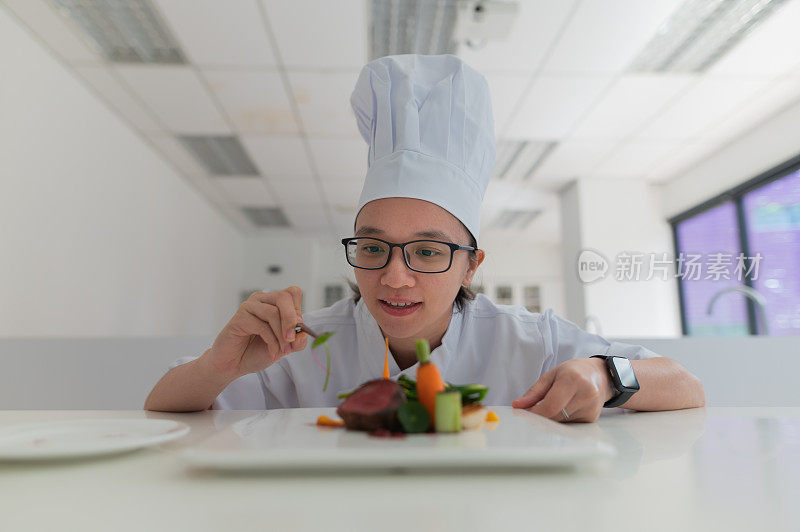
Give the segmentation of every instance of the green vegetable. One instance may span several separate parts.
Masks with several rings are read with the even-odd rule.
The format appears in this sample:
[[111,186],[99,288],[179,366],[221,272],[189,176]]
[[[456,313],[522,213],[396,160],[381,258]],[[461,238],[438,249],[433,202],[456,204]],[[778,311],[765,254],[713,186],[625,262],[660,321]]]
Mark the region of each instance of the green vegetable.
[[445,391],[458,391],[461,395],[461,399],[463,404],[477,403],[482,401],[488,392],[488,387],[480,384],[476,384],[460,385],[462,386],[448,384]]
[[402,425],[406,433],[419,433],[427,431],[431,424],[430,415],[422,404],[417,401],[409,401],[401,405],[398,411],[398,418]]
[[410,401],[414,400],[414,401],[418,400],[418,397],[416,389],[416,382],[412,380],[405,375],[400,375],[397,381],[405,393],[408,400]]
[[462,412],[461,393],[458,391],[445,391],[437,394],[435,400],[435,429],[437,433],[457,432],[461,431],[461,418]]
[[[461,394],[462,404],[467,404],[481,402],[485,397],[488,392],[488,387],[480,384],[456,385],[446,383],[445,391],[457,391]],[[400,375],[397,381],[403,389],[409,401],[418,399],[416,388],[416,382],[405,375]]]
[[417,357],[420,364],[424,364],[430,362],[430,347],[428,341],[424,339],[418,339],[415,341],[415,345]]
[[329,338],[335,334],[335,330],[334,332],[328,332],[320,335],[316,338],[312,344],[312,349],[313,349],[321,345],[324,345],[326,353],[326,374],[323,388],[322,392],[326,391],[330,375],[331,364],[329,346],[325,343]]

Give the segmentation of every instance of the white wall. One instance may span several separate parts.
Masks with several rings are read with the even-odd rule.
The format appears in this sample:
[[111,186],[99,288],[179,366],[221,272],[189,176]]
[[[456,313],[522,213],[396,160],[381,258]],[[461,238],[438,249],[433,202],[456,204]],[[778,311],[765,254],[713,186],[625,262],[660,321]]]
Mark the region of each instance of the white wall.
[[541,242],[527,242],[518,237],[498,237],[488,236],[482,238],[481,245],[487,254],[472,283],[484,285],[486,295],[491,299],[495,300],[495,289],[501,285],[508,285],[513,287],[514,298],[512,303],[516,305],[524,305],[524,286],[539,286],[542,312],[549,307],[558,314],[562,314],[565,309],[561,249],[560,245]]
[[188,183],[6,13],[0,8],[0,272],[0,336],[79,336],[208,334],[221,328],[235,308],[243,271],[244,240],[230,222],[211,207]]
[[[333,238],[327,239],[310,236],[270,236],[248,237],[245,241],[245,270],[242,290],[251,292],[256,290],[267,291],[282,290],[291,285],[296,285],[303,290],[303,312],[314,310],[324,306],[324,286],[331,283],[345,285],[345,278],[353,279],[352,269],[346,262],[342,245]],[[271,265],[279,266],[282,271],[278,274],[269,274],[266,268]]]
[[[642,180],[590,178],[578,180],[563,191],[562,207],[574,211],[563,213],[564,218],[574,217],[578,222],[563,225],[564,246],[570,256],[564,258],[564,282],[571,285],[572,292],[582,292],[569,294],[573,307],[583,299],[584,315],[580,317],[580,309],[573,310],[570,318],[581,326],[586,315],[594,315],[600,320],[603,335],[667,337],[680,335],[680,320],[676,282],[672,271],[667,272],[666,280],[657,277],[647,280],[651,253],[661,258],[665,252],[670,260],[674,252],[670,228],[661,212],[659,190]],[[609,269],[604,278],[588,284],[582,283],[577,275],[575,250],[595,249],[608,261]],[[622,253],[641,257],[643,263],[637,280],[618,279],[615,270],[617,256]]]

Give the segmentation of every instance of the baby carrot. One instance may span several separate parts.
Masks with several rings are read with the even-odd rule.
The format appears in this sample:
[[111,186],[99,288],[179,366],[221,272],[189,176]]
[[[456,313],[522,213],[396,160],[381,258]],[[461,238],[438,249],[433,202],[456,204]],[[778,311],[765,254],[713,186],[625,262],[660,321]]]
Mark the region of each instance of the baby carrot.
[[416,342],[416,351],[418,360],[420,365],[417,371],[417,381],[416,388],[419,402],[425,407],[429,414],[433,424],[435,424],[435,406],[437,394],[445,390],[445,385],[438,368],[435,364],[430,361],[430,350],[429,343],[424,339],[418,339]]
[[318,417],[316,424],[320,426],[339,427],[344,425],[344,420],[336,420],[332,419],[324,415]]

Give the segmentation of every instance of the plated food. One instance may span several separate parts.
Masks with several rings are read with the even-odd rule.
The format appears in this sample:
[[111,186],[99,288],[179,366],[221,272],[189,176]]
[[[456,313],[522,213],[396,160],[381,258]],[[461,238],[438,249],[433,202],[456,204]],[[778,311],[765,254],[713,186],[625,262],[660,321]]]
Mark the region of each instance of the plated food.
[[[416,342],[417,357],[420,363],[416,382],[402,374],[397,381],[385,378],[367,381],[351,392],[340,394],[339,398],[344,400],[336,412],[342,419],[342,424],[346,429],[382,433],[423,433],[427,432],[450,433],[481,428],[487,419],[487,410],[480,402],[487,395],[488,387],[480,384],[454,385],[443,380],[437,367],[430,359],[430,348],[427,340],[421,339]],[[336,426],[337,421],[320,417],[318,425]],[[488,412],[489,417],[497,418],[493,412]]]

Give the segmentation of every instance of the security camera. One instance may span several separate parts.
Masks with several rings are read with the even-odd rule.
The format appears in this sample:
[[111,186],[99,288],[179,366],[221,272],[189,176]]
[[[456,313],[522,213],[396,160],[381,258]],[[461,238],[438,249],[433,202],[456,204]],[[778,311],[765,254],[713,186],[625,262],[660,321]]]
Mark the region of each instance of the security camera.
[[518,2],[486,0],[461,0],[458,4],[456,26],[454,32],[454,38],[457,42],[464,43],[471,47],[476,48],[482,47],[490,40],[502,40],[508,37],[519,10]]

